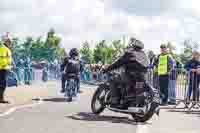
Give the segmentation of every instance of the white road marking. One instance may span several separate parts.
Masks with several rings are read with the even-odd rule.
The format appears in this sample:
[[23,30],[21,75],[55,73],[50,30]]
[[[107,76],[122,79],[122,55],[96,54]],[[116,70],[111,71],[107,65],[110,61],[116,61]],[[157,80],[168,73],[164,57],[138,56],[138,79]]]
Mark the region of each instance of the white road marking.
[[81,88],[86,89],[94,89],[92,88],[96,89],[98,87],[94,86],[81,86]]
[[22,109],[36,106],[41,104],[44,103],[41,99],[40,101],[39,101],[36,103],[25,105],[14,107],[11,108],[5,112],[0,114],[0,118],[1,117],[7,116],[11,114],[17,110],[18,110]]
[[136,133],[150,133],[149,128],[147,125],[137,125],[136,129]]

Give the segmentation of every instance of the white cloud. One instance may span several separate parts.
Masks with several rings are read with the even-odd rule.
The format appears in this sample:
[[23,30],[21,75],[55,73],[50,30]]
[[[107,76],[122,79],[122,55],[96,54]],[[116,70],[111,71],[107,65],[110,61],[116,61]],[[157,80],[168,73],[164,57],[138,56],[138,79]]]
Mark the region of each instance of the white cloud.
[[124,35],[129,36],[133,35],[144,41],[148,49],[158,50],[159,44],[168,40],[173,41],[177,44],[187,38],[194,38],[195,40],[199,40],[198,36],[200,29],[199,27],[200,23],[199,19],[200,11],[198,0],[151,0],[145,1],[147,0],[73,0],[75,1],[57,0],[0,0],[0,33],[8,31],[12,32],[20,36],[32,35],[37,36],[43,35],[52,27],[54,27],[56,31],[60,35],[66,48],[79,47],[82,41],[89,40],[90,42],[102,39],[118,39]]

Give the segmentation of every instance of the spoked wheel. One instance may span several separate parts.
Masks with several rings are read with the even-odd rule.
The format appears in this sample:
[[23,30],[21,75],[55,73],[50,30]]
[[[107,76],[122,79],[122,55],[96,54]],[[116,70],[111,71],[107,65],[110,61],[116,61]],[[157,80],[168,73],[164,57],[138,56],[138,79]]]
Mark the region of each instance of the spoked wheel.
[[105,108],[104,101],[106,95],[106,91],[105,90],[101,85],[96,91],[93,96],[91,104],[91,108],[93,113],[95,114],[99,114],[103,112]]
[[138,122],[145,122],[151,119],[153,116],[158,105],[150,100],[151,101],[146,101],[145,108],[146,108],[144,114],[131,114],[135,121]]
[[68,80],[68,82],[66,83],[65,92],[65,96],[67,99],[67,101],[71,102],[72,101],[72,97],[76,97],[77,94],[76,89],[76,84],[74,79],[72,79]]
[[154,114],[154,110],[156,109],[151,109],[151,108],[150,106],[150,110],[143,115],[133,114],[131,114],[135,121],[138,122],[145,122],[151,119]]

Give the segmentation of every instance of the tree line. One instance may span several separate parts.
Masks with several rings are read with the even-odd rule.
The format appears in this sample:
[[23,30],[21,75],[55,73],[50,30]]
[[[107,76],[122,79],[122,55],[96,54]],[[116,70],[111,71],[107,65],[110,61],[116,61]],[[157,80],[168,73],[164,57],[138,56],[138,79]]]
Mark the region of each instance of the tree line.
[[[91,48],[90,44],[87,41],[83,43],[81,48],[80,51],[82,58],[87,64],[93,64],[91,63],[98,64],[98,63],[105,64],[110,64],[114,61],[121,55],[123,54],[128,45],[123,42],[120,40],[115,40],[111,42],[111,43],[104,40],[100,41],[95,45],[95,48]],[[186,40],[182,43],[182,45],[183,47],[180,54],[176,54],[177,50],[176,46],[171,43],[172,42],[167,42],[166,44],[169,50],[169,52],[178,63],[184,64],[192,58],[192,51],[197,50],[200,46],[197,42],[193,41],[190,39]],[[151,50],[147,51],[146,51],[149,58],[154,57],[156,57],[155,53]]]
[[[61,40],[61,38],[55,33],[54,29],[50,29],[47,33],[45,38],[43,37],[39,37],[35,38],[31,37],[27,37],[26,39],[22,40],[16,37],[12,39],[12,45],[11,49],[15,60],[30,58],[33,61],[39,62],[42,61],[52,62],[56,59],[59,60],[63,59],[67,54],[64,48],[62,48],[60,44]],[[85,41],[80,49],[81,57],[87,64],[99,64],[97,63],[106,64],[110,64],[123,54],[126,49],[128,45],[124,42],[126,41],[119,40],[115,40],[111,42],[109,42],[105,40],[102,40],[96,43],[94,48],[92,48],[88,41]],[[192,55],[192,51],[197,50],[200,46],[198,43],[190,39],[183,41],[182,45],[183,47],[180,54],[176,54],[177,49],[175,45],[174,46],[171,42],[167,42],[166,44],[169,49],[169,53],[172,55],[175,60],[180,62],[180,63],[184,64],[189,60],[191,59]],[[148,56],[151,57],[156,56],[152,50],[148,50],[150,51],[147,51]]]
[[20,59],[26,59],[28,58],[32,60],[33,61],[39,62],[42,61],[52,62],[56,59],[58,59],[58,60],[66,56],[66,54],[65,49],[60,46],[61,38],[57,35],[53,29],[52,29],[47,33],[46,38],[40,37],[34,38],[30,36],[25,38],[23,41],[22,39],[15,37],[16,38],[12,38],[12,43],[11,48],[14,60],[16,61]]

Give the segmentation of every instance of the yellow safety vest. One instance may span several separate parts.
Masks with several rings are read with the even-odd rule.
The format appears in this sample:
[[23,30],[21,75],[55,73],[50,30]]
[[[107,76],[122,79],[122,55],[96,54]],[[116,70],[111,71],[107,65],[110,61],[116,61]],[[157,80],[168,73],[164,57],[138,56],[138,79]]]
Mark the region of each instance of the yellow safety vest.
[[0,70],[10,70],[11,69],[12,57],[11,58],[12,55],[10,49],[5,46],[0,46]]
[[158,70],[158,75],[167,75],[168,73],[168,56],[170,55],[167,54],[165,55],[160,55],[159,59]]

